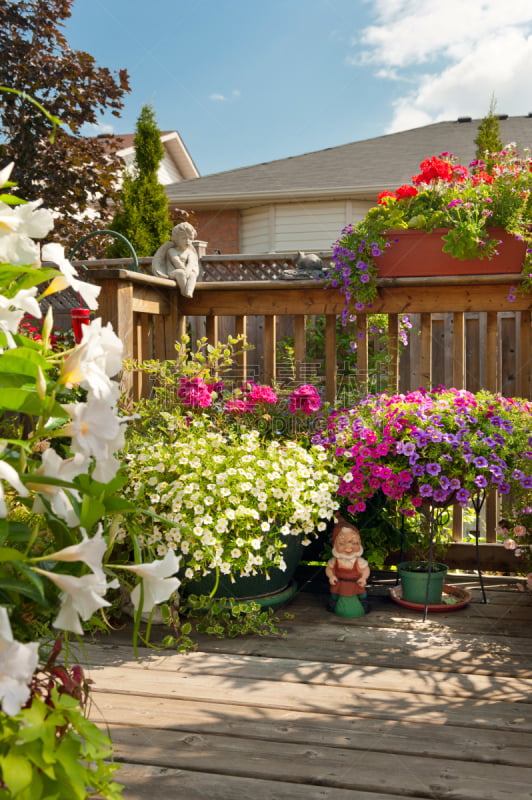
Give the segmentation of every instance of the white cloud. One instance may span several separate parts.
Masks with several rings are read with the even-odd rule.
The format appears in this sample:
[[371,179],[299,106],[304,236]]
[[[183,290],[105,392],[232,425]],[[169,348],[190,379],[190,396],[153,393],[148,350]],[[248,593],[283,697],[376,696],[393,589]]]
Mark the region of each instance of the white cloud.
[[514,0],[510,3],[492,0],[372,0],[376,22],[362,31],[357,43],[358,53],[350,59],[352,63],[373,67],[378,78],[404,83],[404,91],[399,93],[393,105],[394,113],[388,133],[461,116],[482,117],[488,112],[491,99],[495,98],[497,112],[518,116],[532,111],[528,76],[532,73],[532,5],[529,0]]
[[87,126],[88,135],[96,136],[100,134],[110,135],[114,135],[114,128],[111,124],[97,123],[88,123]]
[[240,96],[240,90],[232,90],[230,96],[219,93],[214,93],[209,96],[209,99],[216,102],[226,102],[232,99],[235,100]]

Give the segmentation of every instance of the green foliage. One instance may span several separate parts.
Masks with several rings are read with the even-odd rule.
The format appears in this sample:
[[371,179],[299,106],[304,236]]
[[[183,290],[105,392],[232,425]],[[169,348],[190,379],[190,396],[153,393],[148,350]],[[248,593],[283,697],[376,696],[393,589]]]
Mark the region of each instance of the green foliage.
[[[156,123],[154,110],[147,104],[142,109],[137,122],[135,140],[135,166],[133,171],[125,173],[121,196],[121,208],[111,223],[110,228],[125,236],[131,243],[138,256],[152,256],[161,244],[170,239],[172,225],[168,208],[168,199],[163,187],[158,180],[157,170],[164,155],[164,148],[160,139],[160,131]],[[118,241],[109,248],[109,257],[126,257],[130,255],[128,248],[123,242]]]
[[283,631],[278,627],[280,622],[271,608],[263,608],[258,602],[237,600],[233,598],[217,598],[204,595],[200,596],[190,595],[182,603],[182,613],[193,621],[197,631],[220,638],[231,638],[251,634],[257,634],[262,636],[275,635],[282,635]]
[[496,160],[492,155],[500,152],[503,148],[503,143],[500,134],[499,120],[495,114],[495,101],[492,99],[488,113],[481,122],[478,128],[477,136],[474,141],[476,146],[476,158],[485,162],[485,169],[491,175]]
[[[0,5],[0,84],[20,91],[2,95],[0,109],[1,132],[0,160],[5,164],[12,160],[16,163],[12,176],[21,197],[33,201],[45,194],[47,207],[57,212],[56,231],[73,244],[83,234],[96,227],[105,227],[110,215],[107,199],[117,197],[116,183],[123,166],[118,156],[108,152],[103,141],[96,137],[86,138],[79,135],[82,126],[88,123],[97,123],[101,113],[108,109],[116,116],[120,115],[124,95],[130,90],[127,71],[121,70],[115,75],[107,68],[97,66],[94,58],[89,53],[72,50],[61,31],[64,21],[70,17],[74,0],[5,0]],[[50,141],[50,117],[61,120],[62,126]],[[46,115],[34,114],[36,101],[46,107]],[[83,219],[79,214],[91,206],[91,219]]]
[[109,800],[117,800],[122,797],[121,786],[111,778],[119,767],[107,761],[112,753],[110,739],[93,723],[86,719],[80,707],[80,701],[67,694],[60,695],[55,688],[51,694],[52,706],[35,697],[29,707],[22,709],[15,717],[0,713],[0,800],[44,800],[52,797],[56,800],[82,800],[96,794]]
[[122,787],[112,777],[119,767],[111,762],[112,748],[109,737],[87,718],[90,681],[86,680],[83,670],[79,665],[69,668],[57,662],[62,648],[58,637],[43,668],[34,673],[31,683],[31,695],[24,708],[11,717],[0,711],[0,799],[23,800],[83,800],[94,795],[112,800],[120,800]]

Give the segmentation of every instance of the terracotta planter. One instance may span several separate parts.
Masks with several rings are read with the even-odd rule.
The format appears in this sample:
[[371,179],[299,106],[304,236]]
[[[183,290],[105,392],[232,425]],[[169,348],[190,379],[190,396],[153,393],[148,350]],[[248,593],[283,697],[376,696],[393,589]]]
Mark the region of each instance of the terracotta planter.
[[490,259],[461,260],[443,252],[442,236],[446,234],[446,229],[436,229],[430,233],[416,229],[409,229],[389,231],[388,237],[391,244],[380,257],[376,259],[379,277],[406,277],[499,274],[520,274],[526,251],[526,244],[500,229],[494,228],[491,232],[493,237],[501,240],[499,247],[499,254]]

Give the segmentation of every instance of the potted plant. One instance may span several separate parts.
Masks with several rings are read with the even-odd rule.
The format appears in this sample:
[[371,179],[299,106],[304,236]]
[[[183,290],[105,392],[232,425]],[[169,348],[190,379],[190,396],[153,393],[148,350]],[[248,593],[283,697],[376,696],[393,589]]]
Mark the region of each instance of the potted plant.
[[289,588],[291,576],[300,559],[301,549],[326,528],[338,505],[336,494],[338,479],[335,469],[329,469],[327,452],[321,445],[306,446],[291,440],[263,439],[257,429],[226,426],[225,431],[218,430],[208,415],[200,414],[186,418],[167,411],[165,431],[159,430],[153,438],[135,437],[128,443],[125,456],[130,478],[126,490],[126,498],[149,509],[148,513],[140,512],[128,529],[120,532],[116,541],[126,540],[132,533],[142,546],[160,555],[172,548],[182,555],[181,570],[184,592],[207,593],[245,597],[283,592]]
[[431,391],[420,390],[404,394],[370,395],[349,409],[335,411],[330,415],[327,429],[317,439],[335,455],[339,469],[339,495],[348,512],[355,515],[365,513],[369,502],[380,494],[385,498],[387,507],[416,525],[408,524],[409,544],[416,543],[423,548],[434,542],[434,534],[443,530],[442,512],[454,502],[466,507],[472,504],[479,510],[487,493],[496,490],[506,498],[523,498],[532,486],[532,404],[525,400],[510,399],[485,391],[475,393],[442,387]]
[[[362,311],[373,302],[377,294],[376,279],[383,274],[384,267],[395,266],[394,275],[451,274],[459,270],[465,273],[490,270],[490,260],[494,264],[492,272],[510,271],[522,274],[521,289],[527,291],[532,290],[532,195],[531,157],[528,152],[522,158],[510,144],[503,152],[492,155],[493,161],[488,173],[486,163],[476,160],[467,167],[459,164],[449,152],[426,159],[420,165],[420,173],[412,177],[412,183],[380,194],[376,206],[370,209],[363,220],[345,227],[333,248],[333,265],[328,274],[328,282],[344,294],[347,307]],[[431,244],[428,256],[415,249]],[[511,255],[503,255],[503,247],[511,249]],[[441,256],[448,257],[448,263],[442,262]],[[430,271],[420,272],[422,266]],[[462,270],[456,269],[464,262]]]

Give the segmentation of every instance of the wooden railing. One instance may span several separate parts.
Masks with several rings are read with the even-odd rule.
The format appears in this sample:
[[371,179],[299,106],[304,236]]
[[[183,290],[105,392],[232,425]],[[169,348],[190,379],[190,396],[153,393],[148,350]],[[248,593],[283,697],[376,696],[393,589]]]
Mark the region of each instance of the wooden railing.
[[[240,377],[257,378],[256,369],[260,368],[260,379],[266,383],[274,383],[279,374],[277,362],[277,332],[279,319],[289,319],[293,328],[295,366],[301,368],[300,381],[305,383],[306,319],[317,316],[325,316],[325,344],[320,373],[327,401],[337,404],[340,378],[337,367],[337,319],[344,305],[341,293],[313,280],[202,281],[197,284],[193,298],[182,298],[172,281],[120,268],[116,264],[102,269],[100,264],[90,264],[91,278],[101,284],[100,313],[104,321],[110,321],[124,344],[124,358],[172,360],[175,353],[175,343],[190,326],[207,337],[212,344],[226,340],[219,335],[222,324],[231,319],[232,332],[246,334],[252,321],[261,318],[262,346],[261,364],[254,364],[251,373],[248,353],[239,354]],[[401,315],[419,314],[419,335],[408,357],[410,388],[431,387],[434,382],[434,329],[440,330],[442,316],[446,314],[449,383],[458,388],[503,390],[503,375],[513,375],[513,395],[532,399],[532,295],[516,293],[513,303],[508,300],[511,286],[508,276],[462,276],[454,278],[399,278],[380,280],[379,297],[370,311],[388,315],[388,356],[387,389],[400,390],[399,327]],[[510,570],[513,556],[494,543],[498,501],[493,495],[486,508],[487,544],[483,545],[482,564],[485,569]],[[356,317],[358,339],[356,380],[359,393],[365,392],[368,373],[368,315],[359,312]],[[457,541],[446,558],[450,565],[471,569],[475,565],[471,545],[459,544],[462,534],[461,514],[457,508],[453,524]],[[468,343],[471,315],[481,319],[484,335],[481,346],[476,347],[475,382],[482,376],[481,385],[468,386],[472,345]],[[124,372],[121,388],[133,399],[149,395],[151,387],[147,376],[141,372]],[[512,324],[512,336],[508,334],[508,319]],[[478,323],[474,328],[478,340]]]

